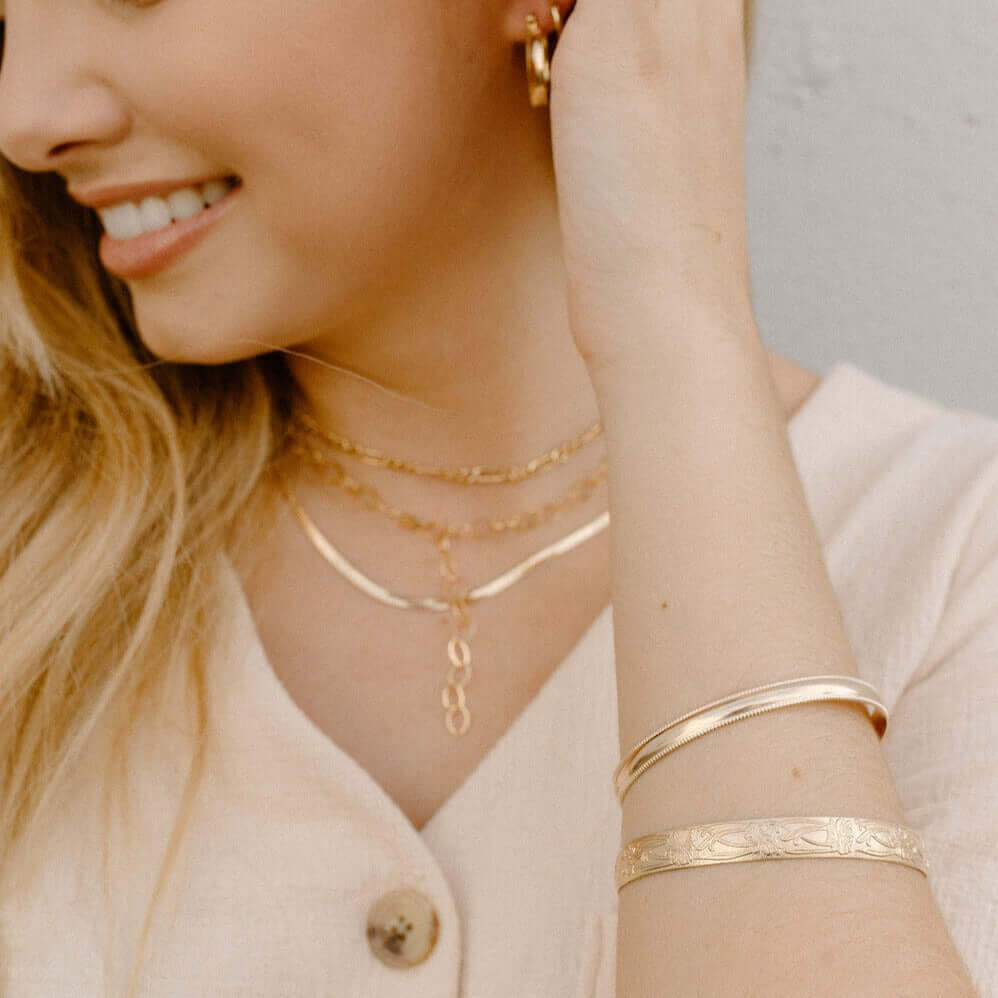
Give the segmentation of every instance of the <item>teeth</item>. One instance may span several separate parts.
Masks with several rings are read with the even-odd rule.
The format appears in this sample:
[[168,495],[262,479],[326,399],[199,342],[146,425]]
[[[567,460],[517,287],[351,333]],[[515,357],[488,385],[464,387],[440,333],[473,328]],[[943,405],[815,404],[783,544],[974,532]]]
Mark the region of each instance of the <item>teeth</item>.
[[202,186],[202,195],[206,204],[209,206],[220,200],[228,193],[231,188],[231,183],[221,180],[212,180]]
[[190,218],[219,201],[235,186],[235,182],[227,180],[212,180],[198,187],[189,187],[172,192],[166,198],[150,196],[138,203],[125,202],[97,211],[108,235],[115,239],[129,239],[145,233],[157,231],[167,227],[174,221]]
[[182,220],[192,217],[204,208],[204,197],[191,188],[185,188],[171,193],[165,200],[172,220]]

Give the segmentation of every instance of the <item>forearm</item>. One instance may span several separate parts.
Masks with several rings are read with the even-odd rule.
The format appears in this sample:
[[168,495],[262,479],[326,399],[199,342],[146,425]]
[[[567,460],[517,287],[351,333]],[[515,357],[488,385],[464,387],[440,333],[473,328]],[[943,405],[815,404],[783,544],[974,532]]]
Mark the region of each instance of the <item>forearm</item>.
[[[621,752],[680,714],[727,694],[784,678],[828,673],[858,675],[789,445],[785,415],[769,373],[767,355],[750,320],[742,330],[717,330],[706,317],[702,329],[665,330],[654,358],[597,384],[610,458],[611,566]],[[972,996],[975,992],[922,873],[888,861],[798,859],[708,866],[645,876],[620,890],[617,998],[643,998],[658,994],[787,998],[853,995]],[[907,823],[874,729],[862,706],[829,701],[788,707],[711,731],[656,763],[637,780],[623,801],[623,840],[687,824],[776,815],[852,815]]]

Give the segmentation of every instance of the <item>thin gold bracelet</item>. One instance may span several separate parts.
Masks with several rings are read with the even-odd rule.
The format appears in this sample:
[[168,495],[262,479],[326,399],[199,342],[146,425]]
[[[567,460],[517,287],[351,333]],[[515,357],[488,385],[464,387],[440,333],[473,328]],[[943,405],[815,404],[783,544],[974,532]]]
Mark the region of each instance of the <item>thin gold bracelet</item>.
[[621,760],[614,773],[614,788],[621,804],[627,792],[640,775],[662,758],[688,742],[711,731],[745,718],[787,706],[808,702],[834,700],[859,702],[870,709],[870,719],[881,740],[886,730],[888,717],[886,709],[879,699],[879,693],[870,683],[852,676],[834,675],[821,675],[793,678],[755,687],[726,696],[690,711],[644,738]]
[[912,828],[884,820],[841,816],[808,816],[804,817],[772,817],[710,823],[670,829],[631,840],[618,853],[615,870],[617,893],[626,885],[649,874],[716,864],[776,859],[811,858],[852,858],[893,862],[911,867],[928,877],[928,863],[921,834]]

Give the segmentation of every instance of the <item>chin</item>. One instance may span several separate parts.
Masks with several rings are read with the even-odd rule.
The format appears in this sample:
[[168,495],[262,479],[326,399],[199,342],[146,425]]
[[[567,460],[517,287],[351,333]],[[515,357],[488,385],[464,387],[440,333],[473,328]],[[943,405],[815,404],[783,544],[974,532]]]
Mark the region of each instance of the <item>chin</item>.
[[186,337],[174,334],[167,337],[159,337],[149,334],[140,327],[140,335],[147,348],[158,358],[167,362],[179,364],[193,364],[215,366],[244,360],[269,352],[269,348],[250,348],[220,339],[211,339],[203,335]]

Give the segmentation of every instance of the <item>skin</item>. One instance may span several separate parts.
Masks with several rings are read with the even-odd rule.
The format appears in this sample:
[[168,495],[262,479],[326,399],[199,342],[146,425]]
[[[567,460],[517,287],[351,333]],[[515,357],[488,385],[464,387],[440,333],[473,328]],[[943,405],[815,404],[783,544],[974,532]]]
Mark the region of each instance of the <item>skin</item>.
[[[517,463],[579,433],[600,415],[596,396],[570,327],[548,112],[528,107],[521,49],[528,0],[484,0],[477,4],[408,3],[387,12],[363,0],[256,0],[251,19],[236,0],[164,0],[142,7],[115,0],[7,0],[5,52],[0,80],[0,152],[24,170],[57,172],[74,191],[139,181],[236,173],[244,180],[239,205],[198,247],[160,274],[129,282],[142,338],[157,355],[174,362],[218,364],[281,348],[320,422],[387,453],[440,465]],[[494,633],[518,670],[475,675],[479,717],[459,745],[443,730],[439,704],[431,697],[422,716],[408,714],[406,751],[369,734],[392,720],[374,691],[370,713],[352,675],[343,691],[309,667],[332,647],[366,649],[367,674],[399,681],[396,663],[419,646],[427,649],[408,704],[425,701],[425,669],[439,673],[439,630],[421,622],[396,640],[396,613],[359,597],[352,603],[354,628],[337,632],[322,609],[344,592],[286,515],[260,529],[259,566],[238,565],[268,657],[305,712],[378,778],[419,827],[471,770],[609,598],[607,533],[547,572],[518,585],[520,597],[481,611],[477,655],[487,662]],[[425,510],[448,523],[533,507],[556,498],[606,455],[600,441],[578,460],[506,490],[479,490],[363,467],[363,477],[403,509]],[[318,523],[375,566],[393,560],[392,586],[409,593],[431,589],[437,562],[425,539],[401,535],[382,519],[359,511],[343,494],[302,479],[295,487]],[[602,491],[563,520],[480,550],[463,548],[459,564],[468,579],[488,578],[607,507]],[[819,376],[771,353],[771,369],[788,417],[812,391]],[[536,606],[566,608],[542,623],[546,657],[540,657]],[[334,709],[353,690],[349,718]]]

